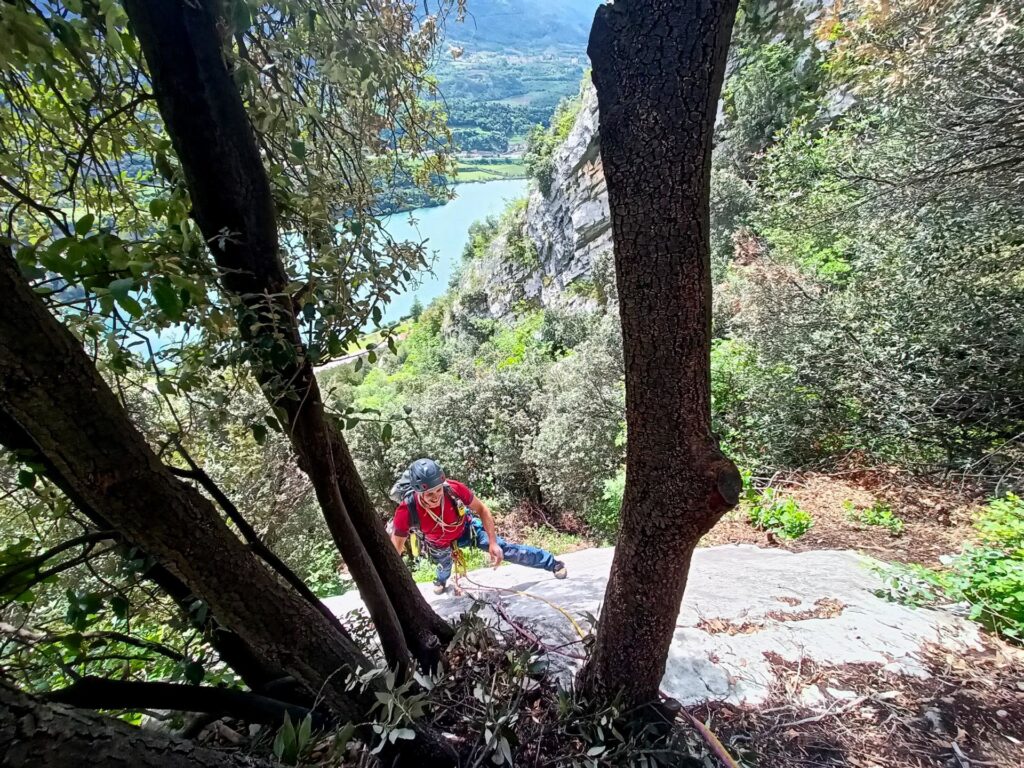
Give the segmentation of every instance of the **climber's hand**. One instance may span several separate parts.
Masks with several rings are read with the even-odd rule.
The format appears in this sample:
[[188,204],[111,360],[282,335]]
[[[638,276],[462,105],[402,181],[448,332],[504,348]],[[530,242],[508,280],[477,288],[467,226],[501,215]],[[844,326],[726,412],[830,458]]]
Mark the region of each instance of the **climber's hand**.
[[489,552],[491,560],[491,566],[496,568],[502,563],[504,555],[501,549],[496,543],[492,542],[489,547]]

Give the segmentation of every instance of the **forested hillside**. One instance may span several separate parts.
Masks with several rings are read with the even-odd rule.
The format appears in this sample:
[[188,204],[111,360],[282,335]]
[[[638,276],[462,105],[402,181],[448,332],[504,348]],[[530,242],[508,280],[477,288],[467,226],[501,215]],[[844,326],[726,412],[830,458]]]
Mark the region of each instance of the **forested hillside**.
[[463,151],[492,153],[521,152],[528,134],[535,125],[546,124],[559,101],[575,92],[580,76],[586,66],[586,41],[597,0],[575,0],[549,3],[538,0],[481,0],[470,4],[463,22],[450,24],[447,31],[449,45],[456,54],[439,57],[435,67],[456,145]]
[[[852,530],[826,533],[824,518],[810,539],[848,543],[865,516],[901,531],[904,517],[921,516],[921,537],[954,550],[965,531],[940,520],[965,522],[971,504],[1018,491],[1024,472],[1024,343],[1024,231],[1021,227],[1022,158],[1016,144],[1022,73],[1009,51],[1021,46],[1021,28],[992,3],[927,5],[906,1],[879,13],[867,4],[774,12],[750,2],[741,11],[723,95],[712,174],[712,268],[715,279],[712,384],[715,428],[750,476],[753,523],[803,534],[816,515],[797,506],[802,487],[779,480],[799,472],[877,473],[929,491],[897,492],[864,501],[855,487],[835,490],[849,508],[823,512]],[[382,501],[394,471],[416,454],[432,454],[507,510],[527,504],[527,519],[599,539],[613,537],[624,478],[623,361],[611,267],[608,212],[597,147],[595,101],[585,84],[583,96],[562,110],[528,155],[538,188],[499,219],[476,224],[460,278],[448,295],[406,326],[403,346],[367,372],[335,374],[337,403],[391,421],[384,432],[372,421],[354,428],[364,473]],[[941,550],[917,551],[909,544],[899,558],[935,562]],[[912,498],[947,487],[946,498],[922,509]],[[1021,589],[1020,573],[998,587],[1004,595]]]

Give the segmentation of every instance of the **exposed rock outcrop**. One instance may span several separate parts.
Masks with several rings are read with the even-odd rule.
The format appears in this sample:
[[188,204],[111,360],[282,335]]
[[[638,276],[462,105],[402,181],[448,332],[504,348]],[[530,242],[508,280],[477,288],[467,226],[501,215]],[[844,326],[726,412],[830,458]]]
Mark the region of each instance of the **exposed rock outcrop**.
[[[611,233],[607,196],[598,148],[596,96],[589,82],[583,89],[581,106],[578,117],[565,142],[555,150],[551,192],[547,197],[534,188],[524,211],[507,221],[484,254],[467,265],[463,274],[454,311],[488,316],[499,319],[509,317],[525,306],[573,309],[593,308],[600,302],[600,291],[593,286],[595,266],[611,254]],[[509,238],[525,236],[533,252],[517,258],[510,253]]]

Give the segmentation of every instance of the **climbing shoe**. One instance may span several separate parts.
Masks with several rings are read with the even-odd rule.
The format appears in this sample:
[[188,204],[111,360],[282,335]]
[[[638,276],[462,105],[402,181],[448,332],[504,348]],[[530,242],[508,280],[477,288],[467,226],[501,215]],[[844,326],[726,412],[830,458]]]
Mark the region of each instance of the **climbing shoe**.
[[567,569],[564,563],[560,561],[555,561],[555,566],[553,572],[556,579],[563,579],[567,578]]
[[444,595],[445,585],[438,581],[434,581],[434,595]]

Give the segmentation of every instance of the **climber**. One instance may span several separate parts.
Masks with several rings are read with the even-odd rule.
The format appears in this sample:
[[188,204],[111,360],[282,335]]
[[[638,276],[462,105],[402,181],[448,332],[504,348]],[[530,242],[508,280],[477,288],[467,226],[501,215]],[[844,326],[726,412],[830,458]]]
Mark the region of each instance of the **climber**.
[[429,558],[437,567],[433,593],[442,594],[453,569],[453,548],[474,546],[489,553],[492,567],[497,567],[504,560],[517,564],[551,571],[557,579],[567,578],[567,568],[548,551],[527,545],[511,543],[496,535],[493,516],[485,504],[464,484],[446,478],[441,466],[433,459],[423,458],[413,462],[391,490],[391,497],[398,505],[393,518],[391,540],[400,554],[411,531],[421,531]]

